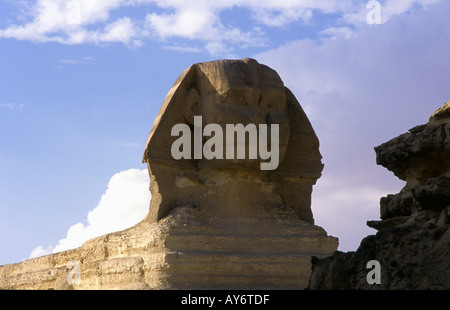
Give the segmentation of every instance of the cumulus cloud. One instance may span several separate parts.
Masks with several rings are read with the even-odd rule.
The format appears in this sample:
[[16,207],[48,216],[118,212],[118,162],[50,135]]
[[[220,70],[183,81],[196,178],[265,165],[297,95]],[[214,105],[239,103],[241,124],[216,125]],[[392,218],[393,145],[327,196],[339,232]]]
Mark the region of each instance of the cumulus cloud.
[[125,229],[130,227],[142,220],[148,212],[150,199],[148,170],[131,169],[115,174],[109,181],[106,191],[102,196],[97,206],[90,211],[87,216],[87,224],[77,223],[71,226],[68,230],[65,238],[61,239],[57,245],[45,247],[41,245],[35,248],[31,253],[30,258],[58,252],[78,247],[82,245],[85,241],[104,234]]
[[[41,42],[58,42],[63,44],[108,43],[116,42],[135,47],[141,46],[148,39],[170,40],[185,39],[204,42],[204,50],[213,53],[230,53],[231,45],[237,44],[242,48],[253,46],[266,46],[269,44],[262,28],[284,27],[295,22],[309,23],[316,15],[334,14],[341,16],[339,24],[331,26],[324,33],[328,34],[338,31],[348,34],[349,26],[365,22],[368,10],[364,1],[345,1],[331,0],[315,1],[293,0],[270,0],[266,1],[248,0],[226,0],[220,1],[198,0],[112,0],[108,1],[96,0],[37,0],[33,2],[19,2],[23,7],[18,11],[25,12],[18,16],[18,22],[0,30],[0,38],[11,38]],[[426,7],[440,0],[388,0],[382,1],[382,14],[383,22],[396,15],[402,14],[417,7]],[[248,11],[249,25],[245,30],[242,25],[238,26],[224,23],[220,14],[236,8]],[[145,7],[147,14],[143,17],[136,13]],[[127,7],[127,15],[122,14],[119,9]]]
[[46,247],[39,245],[41,246],[37,246],[31,253],[29,258],[33,258],[42,256],[50,254],[52,251],[52,247],[50,246]]
[[[450,65],[448,54],[450,47],[450,30],[447,25],[450,2],[441,2],[434,5],[429,5],[426,10],[416,10],[408,14],[393,16],[386,22],[380,25],[361,24],[355,35],[348,36],[345,32],[341,35],[337,32],[318,41],[302,40],[291,42],[281,47],[255,56],[259,61],[276,69],[288,87],[294,92],[305,109],[321,142],[320,148],[325,166],[323,175],[314,188],[312,203],[317,224],[339,237],[342,249],[355,250],[358,242],[371,231],[365,227],[365,221],[379,218],[379,198],[388,194],[398,192],[405,184],[384,168],[376,165],[374,147],[400,134],[417,125],[425,123],[430,115],[450,98],[450,92],[447,85],[450,78]],[[403,1],[402,11],[414,3],[429,4],[433,1]]]
[[[132,22],[130,18],[126,17],[119,19],[112,23],[107,25],[104,32],[101,36],[100,41],[111,42],[121,42],[127,44],[129,43],[131,39],[135,36],[135,27]],[[134,41],[138,42],[139,40]]]
[[[22,24],[10,26],[0,30],[0,37],[34,41],[39,42],[57,42],[67,44],[95,43],[108,42],[120,42],[126,44],[130,44],[136,35],[134,25],[130,18],[126,17],[111,21],[110,16],[111,11],[125,5],[127,1],[121,0],[101,1],[79,0],[38,0],[32,5],[27,4],[27,10],[25,16],[20,16],[20,19],[28,21]],[[102,27],[98,26],[93,29],[88,29],[88,25],[99,25],[102,24]]]

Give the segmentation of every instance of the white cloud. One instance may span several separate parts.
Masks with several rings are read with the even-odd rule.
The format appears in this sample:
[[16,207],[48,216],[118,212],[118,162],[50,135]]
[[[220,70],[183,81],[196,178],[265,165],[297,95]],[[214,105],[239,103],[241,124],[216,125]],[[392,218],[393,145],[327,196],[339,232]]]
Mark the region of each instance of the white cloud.
[[29,258],[33,258],[42,256],[47,255],[52,253],[52,249],[51,246],[46,247],[46,248],[40,245],[41,246],[36,247],[31,253]]
[[148,211],[150,199],[148,170],[129,169],[115,174],[110,180],[106,191],[102,196],[97,206],[88,213],[87,218],[87,225],[81,223],[77,223],[71,226],[68,230],[65,238],[61,239],[57,245],[53,247],[48,247],[38,246],[31,253],[30,258],[51,253],[63,251],[81,246],[84,242],[95,237],[112,232],[122,230],[132,226],[144,218]]
[[194,7],[186,4],[171,8],[176,11],[173,13],[151,13],[146,16],[146,23],[149,30],[159,38],[165,40],[172,38],[179,38],[193,40],[198,40],[206,42],[204,47],[211,55],[224,54],[229,54],[232,50],[231,45],[238,45],[242,48],[253,46],[264,46],[267,41],[264,37],[264,34],[259,27],[254,27],[248,31],[243,31],[238,28],[223,24],[218,14],[220,10],[211,4],[206,4],[202,7],[197,3]]
[[5,109],[9,109],[9,110],[18,112],[23,111],[26,105],[23,103],[9,102],[7,103],[0,103],[0,110],[1,108]]
[[228,47],[227,46],[227,45],[221,42],[215,41],[214,41],[206,44],[205,49],[212,55],[223,55],[227,54],[229,55],[228,58],[234,58],[234,57],[230,55],[232,52],[232,49]]
[[[340,17],[341,25],[331,26],[324,33],[329,35],[339,33],[349,36],[349,26],[365,22],[368,10],[364,2],[354,0],[350,1],[326,0],[321,1],[303,0],[269,0],[264,2],[255,0],[226,0],[220,1],[198,0],[117,0],[102,1],[98,0],[37,0],[34,5],[26,4],[22,10],[27,10],[18,17],[19,24],[12,24],[8,27],[0,30],[0,38],[11,38],[41,42],[57,42],[65,44],[77,44],[92,43],[96,44],[116,42],[135,47],[141,46],[148,39],[176,40],[181,39],[204,41],[204,49],[212,53],[229,53],[233,44],[242,48],[253,46],[267,46],[268,42],[262,27],[283,27],[296,22],[309,23],[316,15],[333,13]],[[382,3],[382,13],[384,22],[394,15],[402,14],[417,6],[426,7],[440,0],[387,0]],[[251,25],[244,29],[242,25],[227,24],[221,17],[221,13],[235,8],[247,10]],[[124,16],[118,9],[128,7],[127,12],[136,12],[145,7],[148,12],[144,18],[132,15]],[[118,13],[119,17],[111,21],[112,12]]]
[[86,64],[95,60],[93,57],[89,56],[85,56],[85,57],[75,59],[71,58],[63,58],[58,60],[59,65],[56,65],[52,68],[58,70],[59,70],[63,68],[63,67],[67,65],[71,65]]
[[110,24],[105,28],[105,32],[103,35],[102,41],[113,42],[119,42],[128,43],[131,37],[133,37],[135,32],[133,24],[129,17],[124,17]]
[[312,10],[309,8],[292,8],[277,10],[276,8],[274,11],[273,7],[266,8],[262,7],[257,7],[253,9],[253,18],[259,22],[267,26],[272,27],[279,27],[284,26],[294,21],[301,20],[306,23],[310,21],[312,17]]
[[164,49],[177,51],[189,53],[198,53],[202,51],[201,48],[193,46],[174,45],[168,45],[163,47]]
[[86,56],[79,59],[70,59],[66,58],[60,59],[57,61],[62,64],[80,64],[89,62],[94,60],[94,58],[89,56]]
[[[124,18],[108,23],[111,11],[125,5],[127,1],[123,0],[97,1],[85,0],[37,0],[33,6],[29,7],[26,15],[31,17],[31,21],[26,22],[21,25],[12,25],[5,29],[0,30],[0,37],[41,42],[57,42],[67,44],[95,43],[106,42],[119,42],[128,44],[135,34],[130,18]],[[98,24],[96,23],[104,23],[103,29],[88,30],[86,26]],[[22,15],[21,19],[26,19]]]
[[340,37],[344,37],[345,39],[349,39],[357,34],[357,32],[348,27],[332,27],[324,30],[320,32],[321,37],[322,36],[328,36],[332,38]]
[[70,59],[60,59],[58,62],[62,64],[76,64],[80,63],[80,60]]
[[151,13],[146,16],[146,20],[147,20],[151,29],[155,31],[160,36],[164,38],[170,36],[178,36],[191,39],[196,39],[200,37],[206,37],[207,39],[211,39],[212,31],[215,27],[214,26],[218,21],[214,13],[208,10],[198,10],[194,8],[186,8],[178,10],[176,13],[168,14],[163,14]]

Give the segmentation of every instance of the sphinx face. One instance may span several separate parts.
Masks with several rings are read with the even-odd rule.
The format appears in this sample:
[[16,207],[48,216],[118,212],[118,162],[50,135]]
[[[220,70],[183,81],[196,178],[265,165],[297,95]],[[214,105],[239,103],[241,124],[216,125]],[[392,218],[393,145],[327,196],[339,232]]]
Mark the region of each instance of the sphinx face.
[[[269,68],[256,63],[247,63],[240,61],[232,64],[232,68],[221,68],[220,65],[230,66],[230,62],[224,63],[217,62],[200,64],[200,68],[204,74],[205,79],[199,83],[200,103],[198,107],[198,112],[202,117],[204,126],[208,124],[219,124],[225,130],[227,124],[241,124],[246,125],[255,124],[259,132],[260,124],[267,127],[267,148],[271,149],[276,142],[279,152],[278,156],[280,163],[285,154],[289,137],[289,120],[287,108],[285,87],[276,72]],[[248,156],[244,159],[232,160],[232,164],[240,168],[246,167],[251,168],[259,167],[259,161],[251,160]],[[270,138],[273,124],[278,124],[278,136],[276,140]],[[245,140],[245,149],[249,151],[249,139]],[[219,161],[214,161],[205,165],[220,165]],[[224,142],[223,148],[227,147]]]

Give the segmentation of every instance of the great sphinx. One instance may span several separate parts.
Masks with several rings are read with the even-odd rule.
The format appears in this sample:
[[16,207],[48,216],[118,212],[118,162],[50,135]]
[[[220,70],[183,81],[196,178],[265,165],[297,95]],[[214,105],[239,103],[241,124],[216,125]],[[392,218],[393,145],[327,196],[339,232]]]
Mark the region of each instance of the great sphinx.
[[[191,66],[178,77],[164,101],[151,129],[142,160],[147,164],[150,177],[151,202],[147,217],[131,228],[101,236],[87,241],[79,248],[36,258],[16,264],[0,266],[0,288],[53,289],[300,289],[306,288],[311,270],[311,256],[326,257],[337,249],[337,238],[329,236],[321,227],[315,226],[311,206],[312,187],[320,176],[323,168],[317,136],[299,103],[274,70],[252,59],[200,62]],[[224,152],[232,146],[250,150],[256,140],[246,139],[227,144],[227,140],[215,139],[215,159],[198,156],[174,158],[172,148],[179,137],[173,134],[173,126],[180,125],[194,135],[197,130],[205,130],[212,123],[217,128],[226,128],[227,124],[252,125],[259,130],[254,134],[261,136],[263,127],[267,136],[277,136],[264,146],[272,151],[278,150],[272,169],[261,169],[261,164],[267,162],[267,156],[219,156],[218,148]],[[76,266],[79,281],[70,281],[69,266]],[[209,138],[207,133],[201,137],[201,144],[207,143]],[[196,121],[201,116],[201,125]]]

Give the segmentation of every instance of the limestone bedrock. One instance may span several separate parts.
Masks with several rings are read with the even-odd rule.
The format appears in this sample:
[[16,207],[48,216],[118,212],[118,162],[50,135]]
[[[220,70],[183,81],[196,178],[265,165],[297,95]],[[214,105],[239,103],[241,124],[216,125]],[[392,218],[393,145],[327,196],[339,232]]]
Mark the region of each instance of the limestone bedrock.
[[[315,225],[311,208],[312,187],[320,176],[323,168],[318,139],[306,115],[295,97],[274,70],[252,59],[224,60],[194,64],[182,73],[175,82],[164,101],[151,129],[142,161],[148,165],[152,198],[147,217],[131,228],[95,238],[86,242],[79,248],[0,267],[0,288],[53,289],[301,289],[307,286],[311,270],[311,256],[325,257],[337,250],[338,238],[328,236],[324,229]],[[185,124],[194,127],[194,116],[201,116],[203,125],[216,124],[224,128],[228,124],[267,125],[268,131],[276,123],[278,128],[279,165],[273,170],[260,170],[261,159],[242,158],[208,159],[174,159],[170,149],[177,137],[170,134],[174,124]]]
[[[377,234],[368,236],[362,240],[358,249],[354,252],[343,253],[338,251],[328,258],[315,260],[309,285],[311,289],[450,289],[450,100],[430,116],[428,123],[412,128],[407,132],[380,145],[375,148],[377,164],[382,165],[407,183],[399,193],[380,198],[380,220],[367,221],[367,225],[377,230]],[[367,270],[366,265],[369,260],[377,260],[381,267],[379,284],[370,284],[366,279]]]

